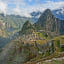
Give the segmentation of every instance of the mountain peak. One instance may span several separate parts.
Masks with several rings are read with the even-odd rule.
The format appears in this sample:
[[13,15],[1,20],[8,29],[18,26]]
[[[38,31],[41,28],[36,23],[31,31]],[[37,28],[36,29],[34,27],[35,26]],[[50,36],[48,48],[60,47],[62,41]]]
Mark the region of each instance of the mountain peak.
[[51,12],[51,10],[50,9],[46,9],[45,12]]
[[52,13],[50,9],[46,9],[43,14],[44,15],[52,15]]
[[[59,24],[57,21],[59,21],[57,19],[52,13],[50,9],[46,9],[43,13],[38,20],[39,21],[35,23],[37,29],[40,30],[50,31],[51,32],[59,33],[59,26],[58,28]],[[39,29],[38,28],[37,26],[39,25]],[[56,30],[56,28],[57,28],[57,29]]]
[[43,21],[52,17],[53,15],[50,9],[46,9],[40,17],[38,21],[42,20]]
[[23,34],[29,34],[33,32],[34,28],[30,22],[28,21],[26,21],[23,26],[21,32]]
[[27,20],[24,24],[25,27],[26,24],[27,27],[26,28],[31,26],[31,23],[28,21]]

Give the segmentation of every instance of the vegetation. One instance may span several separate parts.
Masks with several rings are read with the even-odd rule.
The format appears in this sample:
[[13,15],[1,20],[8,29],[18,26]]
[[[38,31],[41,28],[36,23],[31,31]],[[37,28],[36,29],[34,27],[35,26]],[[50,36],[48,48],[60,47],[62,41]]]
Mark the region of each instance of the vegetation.
[[[59,21],[52,13],[48,8],[41,16],[38,21],[39,22],[34,23],[36,24],[31,24],[30,21],[26,21],[25,24],[22,20],[22,24],[21,22],[22,19],[24,19],[19,16],[13,16],[13,15],[9,17],[9,15],[5,17],[6,16],[2,16],[2,17],[1,19],[7,22],[6,24],[10,24],[9,23],[11,24],[11,27],[16,28],[19,30],[18,27],[20,28],[21,27],[17,24],[21,24],[24,26],[22,28],[20,32],[21,35],[17,38],[6,45],[3,50],[0,54],[1,55],[0,58],[0,64],[5,64],[3,63],[8,64],[18,64],[22,63],[23,64],[28,61],[34,62],[37,61],[37,62],[41,60],[44,61],[42,60],[46,60],[51,59],[55,57],[55,58],[58,57],[64,56],[63,51],[64,53],[64,48],[61,46],[64,45],[64,36],[58,37],[55,38],[55,37],[58,33],[59,36],[60,30],[60,29],[58,21]],[[53,61],[49,63],[51,64],[52,62],[54,63],[58,63],[57,61]],[[8,23],[8,19],[10,22]],[[7,25],[6,25],[7,29],[9,26],[7,28]],[[23,37],[24,35],[25,37],[25,38]],[[46,62],[43,63],[46,64]],[[31,64],[30,62],[29,64]],[[4,18],[6,19],[3,19]],[[14,20],[15,19],[17,20]],[[14,22],[11,22],[12,21]]]
[[64,64],[64,60],[60,61],[58,60],[54,60],[50,62],[43,62],[40,64]]
[[35,29],[34,25],[33,27],[32,24],[28,21],[26,21],[21,30],[21,34],[32,34]]

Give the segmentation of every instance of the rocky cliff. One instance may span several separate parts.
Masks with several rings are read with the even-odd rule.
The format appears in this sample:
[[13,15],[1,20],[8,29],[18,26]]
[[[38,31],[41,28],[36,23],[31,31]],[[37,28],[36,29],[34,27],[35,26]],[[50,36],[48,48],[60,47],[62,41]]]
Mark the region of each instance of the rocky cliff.
[[39,30],[43,30],[47,31],[54,32],[58,34],[60,29],[60,20],[55,17],[52,13],[51,10],[47,9],[48,10],[45,10],[43,14],[42,14],[38,20],[39,21],[35,23],[35,25],[38,31]]

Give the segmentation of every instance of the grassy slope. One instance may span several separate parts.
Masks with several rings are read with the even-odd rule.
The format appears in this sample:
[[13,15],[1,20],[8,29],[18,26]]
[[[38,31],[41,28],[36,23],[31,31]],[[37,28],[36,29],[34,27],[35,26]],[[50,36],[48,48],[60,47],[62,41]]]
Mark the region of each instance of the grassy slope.
[[[37,43],[42,44],[43,44],[50,40],[54,40],[55,45],[57,49],[55,53],[51,56],[50,57],[50,58],[58,57],[59,56],[59,52],[61,52],[61,55],[63,51],[61,51],[61,49],[57,47],[57,41],[60,40],[60,43],[63,44],[64,44],[64,36],[56,37],[52,39],[51,38],[47,38],[43,35],[45,34],[39,33],[39,36],[45,39],[46,40],[37,40]],[[44,64],[60,64],[64,63],[63,59],[62,61],[53,61],[49,63],[43,62],[41,63]],[[44,59],[42,58],[42,54],[39,54],[36,58],[32,59],[32,61],[36,61],[40,59]],[[38,32],[36,33],[38,34]],[[38,50],[37,48],[36,50]],[[50,37],[50,36],[49,35],[49,37]],[[46,59],[47,59],[47,58],[46,57]],[[48,58],[49,58],[49,57],[48,57]]]
[[51,61],[53,62],[43,62],[40,64],[64,64],[64,60],[60,61],[56,60]]

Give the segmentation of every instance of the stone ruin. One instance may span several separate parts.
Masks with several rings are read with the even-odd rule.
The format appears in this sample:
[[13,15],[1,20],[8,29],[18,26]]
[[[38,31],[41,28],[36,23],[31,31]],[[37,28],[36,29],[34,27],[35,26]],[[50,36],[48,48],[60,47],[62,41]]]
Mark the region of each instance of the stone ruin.
[[50,54],[54,53],[55,51],[54,41],[52,40],[46,43],[41,45],[35,41],[35,47],[38,48],[41,53],[46,53],[48,50]]

